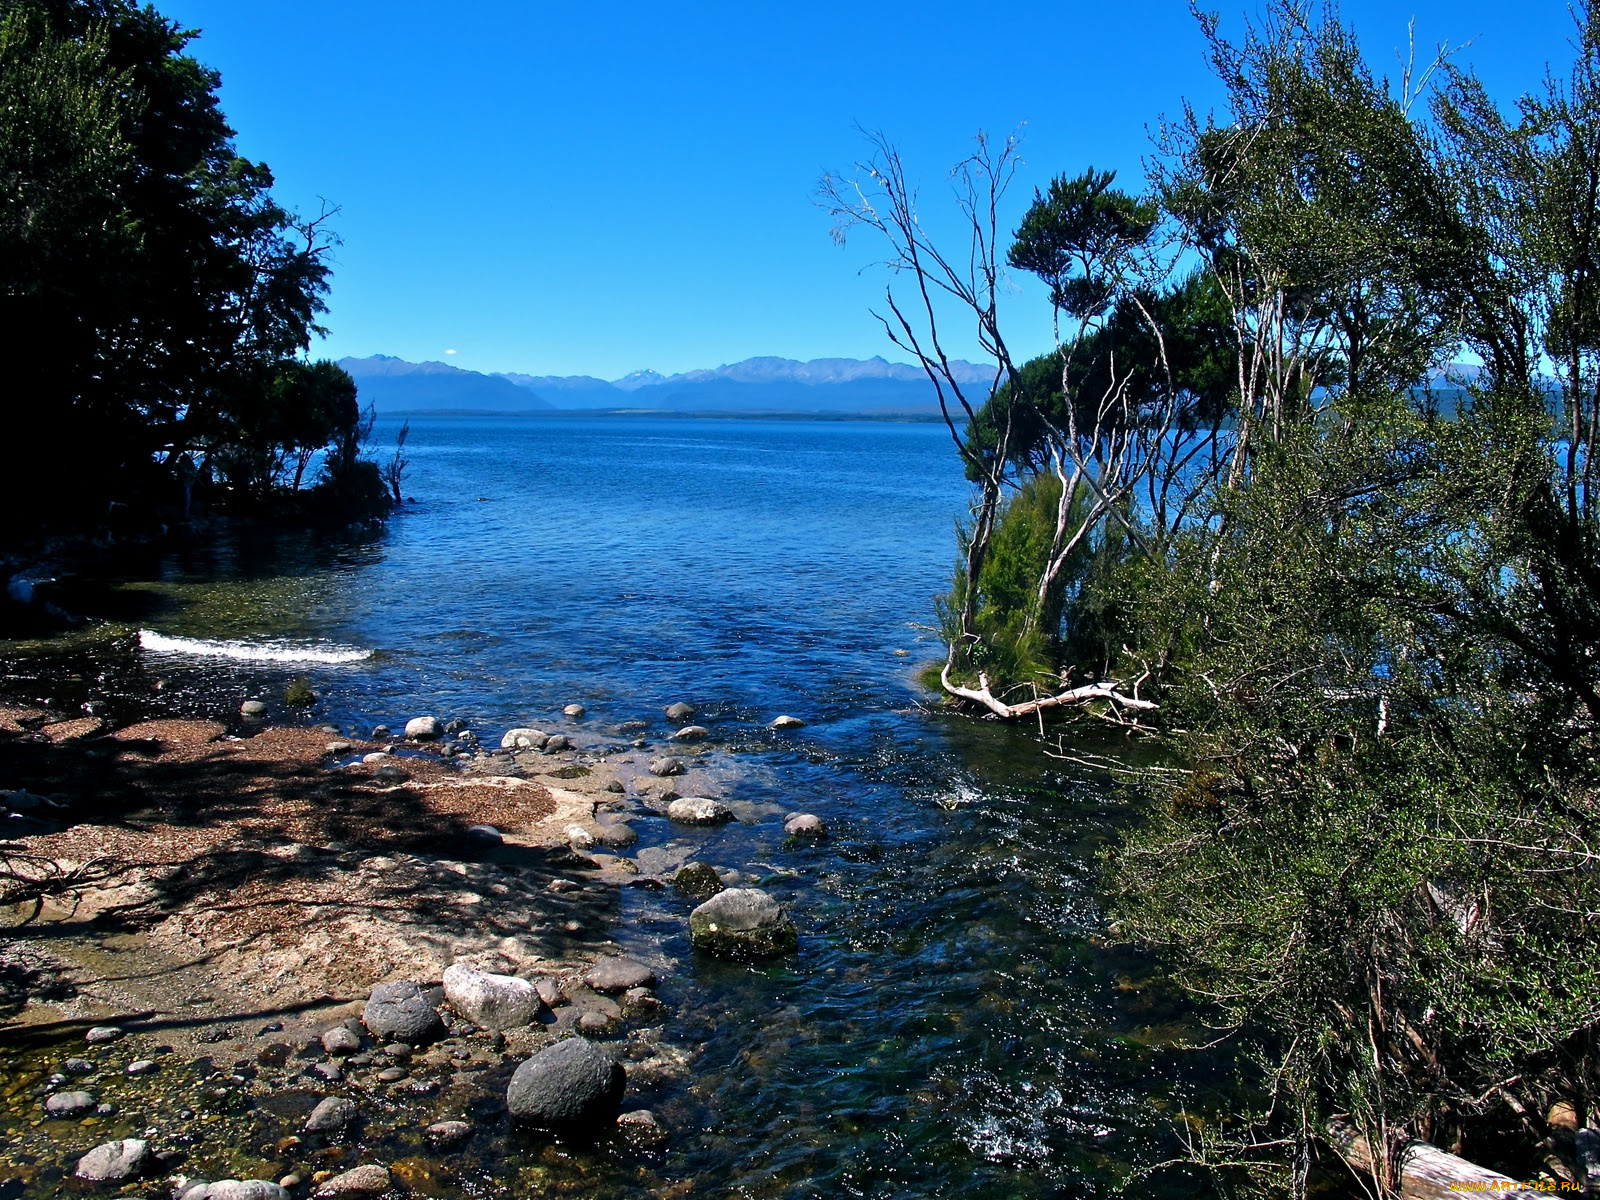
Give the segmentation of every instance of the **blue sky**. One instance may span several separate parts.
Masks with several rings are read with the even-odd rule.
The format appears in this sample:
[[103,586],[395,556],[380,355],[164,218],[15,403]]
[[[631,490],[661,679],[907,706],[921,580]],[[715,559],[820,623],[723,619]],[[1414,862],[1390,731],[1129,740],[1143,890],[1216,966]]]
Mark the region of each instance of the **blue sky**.
[[[864,150],[856,125],[879,129],[901,146],[931,212],[944,207],[944,174],[981,128],[999,136],[1023,124],[1025,169],[1013,194],[1013,226],[1036,186],[1089,164],[1115,168],[1133,183],[1150,148],[1148,128],[1187,97],[1206,109],[1217,97],[1193,19],[1175,0],[958,4],[929,1],[563,5],[495,0],[450,8],[404,0],[157,0],[164,14],[204,32],[191,51],[223,74],[222,100],[243,153],[272,165],[284,203],[314,211],[321,196],[342,207],[327,341],[313,352],[445,360],[473,370],[616,376],[644,366],[668,373],[761,355],[899,358],[868,313],[884,288],[875,245],[863,235],[839,249],[813,196],[823,171],[848,167]],[[1416,0],[1406,8],[1365,0],[1342,7],[1377,69],[1391,74],[1414,17],[1419,45],[1473,43],[1460,53],[1504,100],[1537,85],[1547,61],[1567,62],[1570,18],[1561,3]],[[1038,290],[1018,281],[1003,310],[1013,346],[1032,353],[1049,345],[1049,315]],[[1237,30],[1248,8],[1220,6],[1225,29]],[[964,330],[956,351],[977,356]]]

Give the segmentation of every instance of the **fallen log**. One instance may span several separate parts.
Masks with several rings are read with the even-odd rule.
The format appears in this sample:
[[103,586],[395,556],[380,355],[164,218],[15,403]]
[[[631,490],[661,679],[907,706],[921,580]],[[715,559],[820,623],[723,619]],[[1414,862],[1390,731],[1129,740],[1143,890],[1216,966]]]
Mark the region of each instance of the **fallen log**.
[[[1507,1177],[1421,1141],[1412,1141],[1403,1149],[1401,1158],[1400,1196],[1405,1200],[1459,1200],[1463,1196],[1477,1194],[1530,1200],[1548,1195],[1549,1191]],[[1353,1170],[1368,1177],[1376,1176],[1377,1161],[1366,1138],[1346,1121],[1333,1121],[1329,1127],[1329,1142]]]

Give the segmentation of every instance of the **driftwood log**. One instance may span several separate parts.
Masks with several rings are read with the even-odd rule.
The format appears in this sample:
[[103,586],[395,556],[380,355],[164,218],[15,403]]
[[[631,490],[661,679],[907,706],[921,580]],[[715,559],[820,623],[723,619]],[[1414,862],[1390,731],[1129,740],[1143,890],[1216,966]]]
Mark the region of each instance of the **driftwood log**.
[[[1424,1142],[1414,1141],[1407,1145],[1401,1157],[1400,1195],[1405,1200],[1457,1200],[1464,1195],[1478,1194],[1529,1200],[1551,1194],[1537,1190]],[[1374,1176],[1377,1164],[1367,1139],[1346,1122],[1336,1121],[1329,1127],[1329,1141],[1354,1171],[1369,1177]]]

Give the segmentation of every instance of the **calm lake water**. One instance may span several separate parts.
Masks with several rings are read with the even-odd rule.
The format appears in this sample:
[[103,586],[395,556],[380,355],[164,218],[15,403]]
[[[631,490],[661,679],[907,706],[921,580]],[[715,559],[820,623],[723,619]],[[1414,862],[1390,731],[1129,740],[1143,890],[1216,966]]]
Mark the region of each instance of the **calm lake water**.
[[[1169,1048],[1183,1015],[1141,958],[1100,947],[1095,858],[1129,815],[1103,779],[1044,756],[1028,733],[930,711],[914,675],[939,654],[930,601],[947,587],[968,490],[943,425],[730,420],[428,418],[412,421],[406,491],[417,499],[370,541],[269,537],[147,562],[106,604],[113,620],[79,642],[90,702],[215,715],[305,672],[323,701],[311,719],[364,728],[426,712],[464,719],[489,740],[511,725],[548,723],[575,700],[604,728],[688,699],[740,769],[740,797],[820,813],[835,835],[820,847],[785,850],[778,821],[695,834],[696,857],[732,866],[781,863],[797,873],[769,883],[801,926],[800,954],[762,968],[715,963],[689,950],[681,901],[630,888],[617,938],[626,946],[666,948],[667,1039],[699,1048],[690,1078],[639,1097],[674,1134],[649,1151],[608,1143],[559,1155],[504,1130],[468,1160],[458,1195],[495,1195],[538,1163],[541,1181],[589,1196],[930,1197],[1016,1198],[1109,1195],[1133,1168],[1176,1151],[1168,1113],[1219,1102],[1213,1063]],[[138,649],[139,628],[169,639],[240,640],[253,661]],[[1134,1183],[1138,1195],[1191,1196],[1203,1185],[1181,1171]],[[14,682],[48,678],[35,655],[14,646],[3,657]],[[641,845],[664,844],[683,832],[640,820]],[[779,736],[765,727],[780,712],[805,718],[804,730]]]

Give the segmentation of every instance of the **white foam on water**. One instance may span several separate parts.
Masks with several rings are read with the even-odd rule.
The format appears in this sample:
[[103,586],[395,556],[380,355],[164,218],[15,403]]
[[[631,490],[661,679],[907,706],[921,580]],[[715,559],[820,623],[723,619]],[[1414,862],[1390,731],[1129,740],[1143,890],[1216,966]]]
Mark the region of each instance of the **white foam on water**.
[[198,639],[170,636],[148,629],[139,631],[141,649],[157,653],[176,654],[207,658],[219,658],[242,662],[285,663],[347,664],[370,659],[374,651],[328,643],[316,644],[298,643],[282,640],[263,640],[259,641]]

